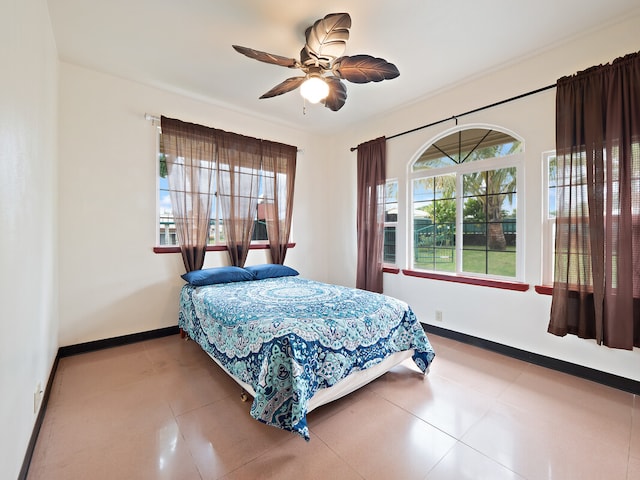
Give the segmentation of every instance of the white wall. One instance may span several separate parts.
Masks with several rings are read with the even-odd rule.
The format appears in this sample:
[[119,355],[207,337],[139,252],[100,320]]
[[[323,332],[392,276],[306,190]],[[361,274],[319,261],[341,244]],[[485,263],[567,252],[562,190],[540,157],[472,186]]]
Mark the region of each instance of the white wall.
[[[513,131],[526,140],[525,185],[519,187],[519,199],[525,191],[526,206],[520,225],[526,253],[525,280],[532,288],[525,293],[389,274],[384,275],[384,292],[408,301],[422,322],[479,337],[640,381],[640,351],[620,351],[596,346],[594,342],[570,336],[559,338],[546,333],[551,297],[536,294],[532,287],[542,281],[541,258],[542,217],[542,151],[555,149],[555,88],[517,101],[461,118],[459,124],[481,123],[498,125]],[[640,17],[636,15],[523,60],[451,88],[439,94],[403,108],[333,139],[334,153],[331,157],[335,171],[341,172],[331,180],[339,187],[332,200],[338,226],[329,243],[342,246],[331,258],[330,281],[354,286],[355,280],[355,156],[348,148],[381,135],[388,136],[552,84],[559,78],[638,50],[640,43]],[[388,177],[398,177],[403,188],[410,158],[431,139],[454,126],[452,121],[390,140],[387,144]],[[399,216],[399,266],[406,269],[406,217]],[[398,193],[405,203],[398,208],[401,214],[406,206],[406,189]],[[435,310],[443,311],[443,322],[434,322]]]
[[[287,263],[309,278],[326,279],[326,231],[316,227],[327,220],[323,204],[323,180],[326,176],[326,161],[319,155],[321,144],[308,134],[227,110],[200,100],[192,99],[69,64],[60,63],[60,196],[59,205],[60,253],[60,345],[68,345],[156,329],[177,324],[178,293],[183,282],[179,276],[184,270],[180,254],[153,254],[156,228],[156,131],[151,122],[144,119],[144,114],[162,115],[243,134],[298,146],[302,150],[298,156],[292,240],[298,244],[287,253]],[[228,264],[227,252],[208,252],[204,266]],[[266,250],[251,251],[247,264],[264,263]]]
[[0,295],[2,333],[0,342],[0,479],[15,479],[19,473],[36,418],[34,411],[34,393],[39,382],[45,388],[57,349],[57,274],[56,135],[57,55],[45,0],[10,0],[0,3],[0,127]]

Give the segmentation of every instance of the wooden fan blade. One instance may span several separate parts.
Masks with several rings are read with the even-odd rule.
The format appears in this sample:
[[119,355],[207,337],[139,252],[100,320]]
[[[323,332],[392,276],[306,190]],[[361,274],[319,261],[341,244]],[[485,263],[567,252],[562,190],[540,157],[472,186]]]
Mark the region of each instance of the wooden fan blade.
[[356,55],[338,58],[334,63],[332,70],[336,76],[354,83],[360,83],[377,82],[398,77],[400,73],[395,65],[381,58],[376,58],[369,55]]
[[305,31],[306,44],[301,53],[301,62],[305,65],[309,66],[317,63],[328,69],[332,61],[344,54],[349,34],[349,29],[351,26],[351,19],[348,13],[334,13],[326,15],[323,19],[317,20],[314,24]]
[[328,95],[323,102],[325,106],[333,111],[337,111],[343,107],[346,101],[347,95],[346,85],[338,78],[333,76],[323,78],[328,84],[330,88]]
[[293,77],[289,78],[277,85],[266,93],[259,97],[261,99],[269,98],[283,94],[293,90],[299,87],[306,79],[306,77]]
[[236,45],[232,47],[238,52],[250,58],[263,62],[282,66],[290,68],[296,68],[300,67],[299,62],[295,59],[268,53],[249,48]]

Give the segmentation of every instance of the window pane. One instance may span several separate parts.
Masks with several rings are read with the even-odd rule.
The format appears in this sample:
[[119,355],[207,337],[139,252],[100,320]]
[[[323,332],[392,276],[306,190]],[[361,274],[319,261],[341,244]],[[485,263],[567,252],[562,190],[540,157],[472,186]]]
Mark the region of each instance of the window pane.
[[561,246],[560,249],[555,251],[554,257],[556,261],[555,266],[558,270],[555,277],[560,281],[566,281],[570,284],[583,283],[585,280],[592,281],[591,262],[588,253],[575,253],[569,254],[567,248],[570,245],[569,249],[575,252],[578,251],[577,245],[582,245],[581,250],[585,252],[589,251],[590,238],[589,233],[588,217],[584,217],[584,221],[573,223],[556,221],[556,227],[559,240],[556,244]]
[[414,181],[413,190],[414,203],[420,201],[433,200],[434,196],[434,176],[429,178],[425,178],[419,179]]
[[455,195],[455,174],[447,175],[416,180],[414,184],[413,220],[414,230],[414,266],[418,268],[439,271],[456,272],[455,249],[456,204]]
[[493,130],[472,128],[458,131],[435,142],[421,154],[412,167],[414,171],[446,167],[479,160],[506,156],[521,152],[523,150],[521,142],[505,133]]
[[487,269],[486,264],[486,249],[481,250],[465,249],[463,251],[463,264],[462,269],[464,272],[471,273],[485,274]]
[[516,273],[516,258],[515,247],[513,250],[508,249],[504,251],[494,251],[488,252],[488,260],[487,273],[491,275],[511,277],[515,277]]
[[413,166],[413,170],[416,171],[427,169],[438,168],[454,165],[457,163],[454,160],[445,156],[433,156],[437,153],[427,150],[423,156],[415,162]]
[[167,171],[166,156],[160,151],[158,157],[159,165],[158,170],[159,174],[158,185],[159,230],[159,245],[172,246],[177,245],[177,241],[175,225],[172,212],[172,208],[167,177]]
[[384,220],[383,253],[383,263],[388,264],[396,264],[396,226],[398,214],[398,182],[395,180],[389,180],[385,183],[384,198]]
[[217,197],[213,196],[212,201],[211,208],[212,210],[210,222],[209,235],[208,244],[211,245],[219,244],[221,242],[223,235],[223,225],[221,217],[216,220],[216,216],[220,215],[218,207]]
[[258,181],[258,204],[256,207],[256,215],[254,219],[254,223],[251,241],[264,241],[268,240],[267,228],[266,219],[276,218],[278,216],[274,206],[272,187],[267,197],[265,183],[269,181],[269,185],[275,185],[275,172],[271,171],[261,171]]
[[516,172],[515,166],[510,168],[506,168],[489,171],[486,172],[487,178],[488,194],[506,194],[515,192],[516,186],[516,180],[515,176]]
[[486,222],[478,223],[464,221],[463,228],[463,243],[464,249],[479,250],[486,251],[487,227]]
[[463,176],[463,196],[466,197],[471,196],[486,195],[486,172],[472,172],[474,173],[467,174]]
[[175,225],[173,218],[171,202],[167,179],[166,164],[164,161],[164,155],[160,155],[159,181],[158,196],[159,218],[159,245],[173,246],[177,244]]
[[397,222],[398,208],[397,195],[398,185],[396,181],[386,182],[385,199],[385,222]]
[[465,272],[510,277],[516,277],[516,257],[515,253],[516,241],[516,168],[509,168],[475,172],[463,175],[463,185],[465,197],[463,201],[463,264],[461,269]]
[[556,214],[556,199],[557,191],[556,193],[557,181],[557,162],[555,156],[551,156],[548,161],[548,218],[555,218]]
[[262,220],[254,220],[254,228],[252,234],[251,241],[264,241],[268,240],[266,221]]
[[384,244],[383,259],[383,263],[392,264],[396,263],[396,226],[389,226],[384,228]]

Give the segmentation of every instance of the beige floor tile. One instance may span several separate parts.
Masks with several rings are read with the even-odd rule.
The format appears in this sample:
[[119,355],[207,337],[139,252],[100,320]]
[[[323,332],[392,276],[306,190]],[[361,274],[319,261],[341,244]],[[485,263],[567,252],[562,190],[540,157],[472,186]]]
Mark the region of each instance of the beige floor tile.
[[145,342],[141,342],[145,351],[155,370],[162,372],[166,370],[175,370],[184,373],[194,370],[207,369],[211,367],[214,362],[201,348],[197,343],[191,340],[182,339],[177,335],[172,335],[163,338]]
[[155,430],[138,432],[126,437],[110,446],[105,452],[112,461],[114,474],[113,478],[147,480],[199,480],[201,477],[188,447],[175,421]]
[[363,396],[361,401],[351,405],[313,427],[313,433],[323,441],[342,458],[346,459],[359,474],[368,479],[381,479],[400,478],[408,480],[424,478],[429,470],[438,462],[455,443],[455,439],[446,434],[374,393],[370,392]]
[[241,388],[216,365],[210,365],[210,370],[219,370],[214,372],[203,370],[195,370],[188,373],[181,373],[172,369],[165,370],[158,380],[159,393],[165,398],[175,415],[180,415],[189,411],[217,401],[226,397],[240,398]]
[[309,429],[313,430],[314,426],[322,423],[323,421],[356,403],[357,403],[367,396],[373,389],[373,382],[372,384],[366,385],[355,391],[334,401],[316,408],[314,410],[307,414],[307,421]]
[[488,395],[496,397],[502,393],[527,367],[526,363],[469,345],[459,344],[452,344],[451,340],[433,348],[436,352],[436,357],[430,368],[430,373],[443,377]]
[[458,442],[432,470],[427,475],[426,480],[525,480],[521,476],[482,454],[460,442]]
[[58,386],[55,396],[59,395],[62,402],[72,399],[79,399],[95,395],[110,389],[136,382],[147,378],[155,373],[152,363],[140,342],[135,344],[62,358],[59,363],[56,375],[59,379]]
[[57,460],[47,463],[40,462],[34,459],[30,465],[27,480],[83,480],[89,478],[97,480],[110,480],[115,479],[112,460],[105,455],[103,449],[85,449],[76,452],[72,455],[60,455]]
[[158,393],[158,387],[152,378],[107,390],[92,396],[73,399],[68,399],[63,403],[55,403],[47,407],[47,415],[51,420],[44,456],[45,462],[49,463],[55,458],[65,455],[72,455],[86,448],[103,448],[117,441],[122,436],[123,432],[144,431],[162,428],[168,423],[174,422],[174,415],[168,403]]
[[201,478],[189,451],[175,421],[170,421],[156,429],[124,431],[109,443],[99,446],[91,445],[79,448],[71,455],[59,454],[49,457],[47,462],[35,462],[35,468],[30,469],[29,480],[62,479],[66,480],[103,479],[196,480]]
[[[297,439],[294,434],[261,423],[250,417],[250,402],[244,403],[234,397],[229,397],[188,412],[177,417],[178,425],[188,445],[195,462],[203,478],[208,479],[218,478],[231,472],[262,455],[272,448],[293,437]],[[299,436],[300,442],[306,442]]]
[[629,448],[621,449],[611,445],[605,437],[598,437],[598,431],[586,436],[581,434],[567,423],[544,419],[538,415],[506,404],[497,404],[461,439],[464,443],[529,480],[544,479],[561,479],[602,480],[621,480],[625,479]]
[[622,449],[628,447],[631,430],[633,395],[628,393],[545,368],[532,365],[500,396],[500,401],[517,407],[542,420],[557,424],[565,424],[565,428],[575,432],[582,436],[592,436],[595,442],[603,440]]
[[306,442],[300,438],[293,438],[286,441],[224,477],[225,480],[269,479],[280,480],[357,480],[363,478],[316,436],[311,441]]
[[455,438],[458,439],[489,410],[495,399],[477,390],[471,389],[430,372],[426,377],[414,370],[410,364],[403,363],[376,381],[371,387],[378,394]]

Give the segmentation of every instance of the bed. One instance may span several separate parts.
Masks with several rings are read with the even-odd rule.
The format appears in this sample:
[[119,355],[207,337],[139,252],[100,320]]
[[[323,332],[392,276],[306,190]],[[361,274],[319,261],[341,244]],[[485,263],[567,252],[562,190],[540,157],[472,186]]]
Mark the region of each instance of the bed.
[[309,440],[309,432],[306,416],[314,408],[345,395],[376,378],[410,356],[424,374],[434,357],[434,352],[423,329],[410,307],[402,301],[380,294],[314,281],[300,277],[297,271],[284,266],[265,265],[233,270],[241,275],[229,281],[227,275],[219,282],[202,281],[197,277],[216,268],[191,273],[196,277],[184,277],[188,282],[180,292],[179,327],[205,351],[239,384],[254,397],[250,415],[263,423],[294,432]]

